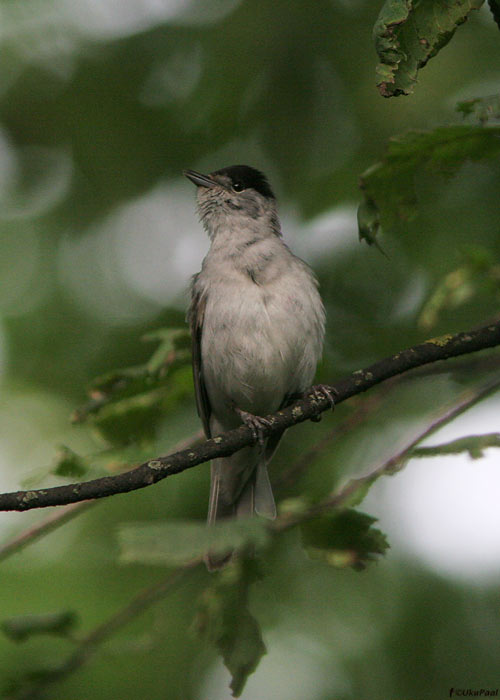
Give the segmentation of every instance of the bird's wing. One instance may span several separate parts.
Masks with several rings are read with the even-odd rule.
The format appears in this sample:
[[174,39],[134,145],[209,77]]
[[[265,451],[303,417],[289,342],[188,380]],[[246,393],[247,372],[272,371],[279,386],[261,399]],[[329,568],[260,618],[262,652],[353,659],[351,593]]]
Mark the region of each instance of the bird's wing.
[[192,285],[192,296],[189,314],[189,318],[192,346],[192,359],[193,375],[197,408],[207,438],[211,438],[210,427],[210,422],[211,408],[203,377],[203,370],[201,354],[201,342],[205,309],[206,305],[206,295],[197,290],[196,285],[196,275]]

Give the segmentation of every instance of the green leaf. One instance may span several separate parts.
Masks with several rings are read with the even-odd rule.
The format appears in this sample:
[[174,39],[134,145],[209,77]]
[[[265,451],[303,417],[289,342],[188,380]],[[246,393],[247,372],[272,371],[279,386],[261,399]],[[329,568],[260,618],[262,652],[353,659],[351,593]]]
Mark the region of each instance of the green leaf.
[[183,363],[189,355],[190,337],[189,331],[184,328],[161,328],[143,336],[142,340],[148,342],[154,341],[161,343],[146,364],[109,372],[97,378],[91,383],[90,392],[97,399],[117,394],[123,396],[137,393],[137,388],[150,388],[154,385],[154,381],[163,377],[172,366],[178,366],[180,359]]
[[189,332],[183,328],[162,328],[142,338],[148,341],[159,341],[160,345],[147,362],[142,365],[112,371],[95,379],[89,389],[90,399],[85,405],[75,411],[72,417],[74,422],[82,422],[91,417],[94,426],[107,441],[126,443],[135,438],[150,439],[154,434],[158,422],[167,411],[173,408],[180,399],[192,391],[190,340]]
[[234,697],[239,697],[243,691],[248,676],[255,671],[262,657],[267,651],[263,641],[259,624],[248,610],[249,585],[259,577],[254,561],[240,558],[214,576],[214,583],[205,590],[199,601],[197,614],[193,626],[198,635],[215,645],[222,656],[225,665],[233,677],[230,686]]
[[376,49],[380,62],[377,68],[377,85],[382,96],[389,97],[403,94],[407,95],[413,92],[419,70],[448,43],[458,26],[465,21],[472,11],[481,7],[484,0],[423,0],[417,3],[412,0],[386,0],[374,26],[373,32]]
[[77,623],[77,615],[72,611],[64,611],[62,612],[51,613],[36,615],[29,615],[13,617],[2,621],[1,628],[4,634],[10,639],[17,642],[24,641],[32,636],[46,634],[60,636],[66,636],[73,630]]
[[464,452],[468,452],[471,459],[478,459],[483,457],[485,449],[493,447],[500,447],[500,433],[491,433],[489,434],[468,436],[445,443],[432,446],[417,447],[413,449],[411,456],[421,458],[457,454]]
[[293,497],[281,500],[278,506],[280,516],[291,517],[304,515],[310,508],[312,504],[310,500],[307,496],[303,495],[299,497]]
[[385,535],[379,530],[372,526],[376,518],[349,508],[330,515],[320,517],[301,525],[302,542],[311,557],[321,559],[334,566],[341,567],[351,566],[356,569],[363,569],[369,561],[373,560],[376,555],[383,555],[389,546]]
[[[365,200],[360,206],[365,209],[369,207],[371,220],[377,223],[371,226],[370,236],[375,235],[378,229],[377,211],[382,228],[389,229],[399,221],[411,218],[416,212],[417,198],[415,187],[415,176],[428,172],[450,177],[468,160],[479,161],[498,156],[500,152],[500,127],[483,127],[472,125],[456,125],[436,129],[432,131],[411,131],[390,139],[384,159],[367,169],[360,177],[360,187],[364,194]],[[366,219],[362,212],[361,216],[362,226]],[[366,237],[365,231],[360,231],[360,236]]]
[[72,479],[81,479],[85,477],[102,475],[103,469],[96,469],[95,461],[95,457],[82,457],[64,444],[58,447],[52,464],[31,470],[29,474],[21,481],[23,487],[29,489],[46,482],[47,477],[54,476]]
[[118,532],[120,551],[120,560],[125,563],[161,564],[171,566],[178,566],[200,559],[209,552],[219,556],[234,550],[240,550],[248,548],[261,549],[267,545],[269,538],[268,524],[266,520],[258,518],[248,519],[230,520],[207,527],[205,523],[188,521],[172,521],[163,523],[133,524],[123,525]]
[[47,478],[52,475],[69,479],[93,478],[120,472],[146,461],[151,457],[151,446],[144,444],[133,443],[125,446],[121,445],[116,448],[107,448],[82,457],[64,445],[60,447],[52,465],[32,470],[21,482],[24,488],[28,489],[35,488],[41,484],[46,483]]
[[167,414],[174,409],[183,398],[192,394],[192,371],[189,360],[175,370],[171,369],[167,378],[162,378],[160,382],[155,379],[150,383],[155,384],[155,388],[147,390],[145,385],[136,387],[137,393],[120,396],[117,392],[100,401],[94,406],[87,405],[85,409],[87,413],[86,417],[93,429],[107,442],[116,445],[127,445],[134,441],[150,441],[154,439],[158,426]]
[[165,390],[157,390],[140,393],[135,396],[131,396],[101,405],[98,412],[90,417],[90,426],[107,442],[113,444],[128,444],[133,441],[152,440],[156,433],[156,428],[163,414],[162,408]]
[[55,460],[51,470],[54,475],[66,477],[81,477],[88,473],[90,469],[90,465],[88,461],[76,453],[67,446],[61,445],[58,449]]

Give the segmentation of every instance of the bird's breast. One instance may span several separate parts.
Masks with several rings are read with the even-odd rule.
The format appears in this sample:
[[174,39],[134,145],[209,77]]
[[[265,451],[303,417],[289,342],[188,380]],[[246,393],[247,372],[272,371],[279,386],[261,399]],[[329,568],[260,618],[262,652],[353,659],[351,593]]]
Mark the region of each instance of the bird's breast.
[[262,284],[258,282],[258,270],[244,269],[236,274],[227,276],[211,286],[206,305],[201,343],[203,376],[214,413],[223,412],[232,404],[258,415],[269,413],[278,409],[286,395],[299,391],[311,384],[322,343],[322,320],[318,314],[323,308],[312,279],[299,280],[287,274],[278,275]]

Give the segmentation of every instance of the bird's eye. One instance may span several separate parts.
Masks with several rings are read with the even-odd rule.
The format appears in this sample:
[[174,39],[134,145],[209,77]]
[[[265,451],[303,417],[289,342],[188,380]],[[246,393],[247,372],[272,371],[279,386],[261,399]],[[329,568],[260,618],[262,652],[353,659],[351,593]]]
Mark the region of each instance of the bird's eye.
[[233,191],[237,192],[241,192],[244,188],[245,189],[242,183],[237,181],[233,183],[232,186]]

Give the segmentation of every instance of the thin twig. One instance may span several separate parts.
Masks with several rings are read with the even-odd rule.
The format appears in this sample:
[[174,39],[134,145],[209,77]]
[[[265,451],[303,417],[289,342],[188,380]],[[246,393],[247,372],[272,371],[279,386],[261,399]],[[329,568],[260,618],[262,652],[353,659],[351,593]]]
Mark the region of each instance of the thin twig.
[[[0,510],[25,510],[106,497],[146,487],[168,477],[218,457],[225,457],[255,442],[256,438],[251,428],[242,426],[206,441],[197,447],[147,461],[134,469],[112,477],[105,477],[85,482],[51,488],[0,494]],[[335,383],[329,389],[337,395],[336,404],[353,396],[359,394],[388,379],[420,366],[500,345],[500,322],[476,330],[435,338],[386,358]],[[318,399],[313,393],[270,416],[266,416],[268,423],[262,431],[264,438],[280,433],[294,425],[316,417],[330,408],[330,398]]]
[[474,459],[482,457],[485,449],[496,447],[500,447],[500,433],[487,433],[489,434],[469,435],[448,442],[435,445],[415,448],[412,452],[412,457],[424,458],[436,456],[441,456],[454,455],[466,452]]
[[296,514],[285,514],[277,519],[273,524],[272,529],[279,531],[284,530],[336,508],[343,506],[350,501],[360,492],[383,475],[392,474],[403,466],[407,459],[412,456],[413,449],[426,438],[482,400],[500,389],[500,379],[496,379],[475,390],[469,390],[464,393],[459,403],[447,409],[437,417],[433,419],[429,425],[398,450],[396,454],[384,461],[366,476],[350,480],[338,491],[319,503],[315,504],[303,512]]
[[[303,472],[310,468],[314,461],[337,440],[358,426],[372,413],[379,407],[383,398],[402,383],[432,375],[450,373],[449,365],[433,364],[420,367],[410,372],[396,376],[386,381],[375,395],[358,404],[352,413],[341,423],[328,432],[316,443],[296,460],[288,469],[281,472],[273,478],[273,486],[277,491],[285,489],[295,482]],[[453,368],[454,372],[481,370],[485,371],[500,368],[500,356],[484,356],[478,357],[465,358],[454,363]],[[418,448],[423,451],[432,448]]]
[[131,599],[129,603],[120,609],[104,622],[98,625],[79,642],[77,647],[59,666],[44,673],[26,687],[19,693],[14,696],[18,700],[36,700],[42,696],[44,691],[47,687],[64,679],[86,665],[99,648],[120,629],[165,597],[179,583],[190,569],[199,564],[201,560],[197,560],[187,564],[171,573],[164,579],[158,583],[141,591]]
[[53,512],[42,520],[13,537],[12,539],[0,546],[0,562],[23,549],[27,545],[36,541],[68,522],[97,503],[94,499],[93,501],[84,501],[68,504],[58,510]]

